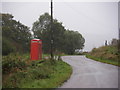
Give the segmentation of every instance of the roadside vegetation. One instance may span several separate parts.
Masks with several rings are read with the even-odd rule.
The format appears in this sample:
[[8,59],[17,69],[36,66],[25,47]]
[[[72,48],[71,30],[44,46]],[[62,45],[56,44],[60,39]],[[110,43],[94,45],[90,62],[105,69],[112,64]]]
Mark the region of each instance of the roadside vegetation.
[[34,61],[30,61],[29,56],[28,54],[24,55],[16,54],[11,54],[7,56],[3,56],[2,64],[3,78],[2,83],[3,83],[2,87],[5,88],[56,88],[62,84],[65,81],[69,78],[72,72],[72,68],[67,64],[61,60],[55,61],[57,60],[50,60],[50,59]]
[[[3,84],[3,88],[22,88],[20,87],[27,88],[53,88],[57,87],[69,78],[71,74],[72,70],[72,68],[67,64],[61,60],[60,61],[60,56],[63,55],[70,54],[74,54],[76,48],[77,49],[82,49],[84,46],[85,40],[83,36],[78,32],[74,30],[65,29],[65,28],[62,23],[57,20],[58,19],[53,19],[53,33],[52,31],[53,37],[53,49],[55,58],[54,59],[56,60],[50,60],[49,53],[50,55],[51,49],[50,45],[51,41],[51,17],[48,13],[44,13],[44,14],[39,16],[38,20],[36,20],[33,24],[31,31],[29,27],[14,19],[14,16],[8,13],[2,13],[0,14],[2,25],[2,75],[3,79],[2,80]],[[34,61],[30,61],[30,56],[26,53],[30,53],[30,40],[35,38],[43,40],[42,41],[42,51],[44,54],[42,58],[44,59],[42,60]]]
[[[58,54],[58,53],[73,54],[74,54],[75,50],[78,49],[82,49],[84,46],[85,40],[83,36],[78,31],[66,29],[65,28],[62,23],[63,22],[59,22],[57,19],[53,19],[53,26],[52,28],[53,32],[52,30],[53,38],[53,46],[54,52]],[[51,40],[50,40],[51,35],[50,31],[51,29],[50,25],[51,27],[51,15],[50,17],[49,13],[45,13],[39,17],[38,20],[36,20],[33,24],[32,30],[34,34],[35,39],[36,38],[39,38],[43,40],[43,49],[44,53],[50,53],[50,46]]]
[[[19,21],[14,20],[14,16],[10,14],[0,14],[0,15],[2,18],[2,47],[2,55],[7,55],[11,53],[17,53],[15,52],[24,53],[30,52],[30,40],[34,38],[41,39],[43,44],[42,47],[43,53],[48,54],[50,54],[51,33],[50,34],[51,26],[50,28],[51,22],[51,17],[48,13],[44,13],[44,14],[39,16],[38,20],[37,20],[34,22],[31,30],[30,29],[28,26],[26,26]],[[68,54],[74,54],[74,51],[77,49],[82,49],[84,46],[85,40],[81,33],[78,32],[78,31],[66,29],[65,28],[62,23],[63,22],[59,22],[57,19],[53,19],[53,43],[54,41],[53,46],[54,53],[59,54],[63,53]],[[33,35],[30,33],[33,32]]]
[[93,48],[93,50],[87,54],[86,55],[87,58],[90,58],[94,60],[106,63],[118,66],[120,66],[119,62],[119,58],[120,54],[118,51],[118,47],[115,45],[110,45],[108,46],[104,46],[97,48]]

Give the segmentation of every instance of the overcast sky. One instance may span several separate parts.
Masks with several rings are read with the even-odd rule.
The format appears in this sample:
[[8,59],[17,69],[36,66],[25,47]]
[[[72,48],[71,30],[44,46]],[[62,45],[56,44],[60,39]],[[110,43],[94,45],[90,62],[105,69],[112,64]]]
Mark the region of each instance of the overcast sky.
[[[104,45],[105,40],[111,41],[113,37],[114,38],[118,38],[118,3],[116,2],[54,2],[53,7],[53,17],[57,19],[58,21],[62,22],[66,29],[77,31],[82,34],[85,39],[85,45],[84,50],[86,51],[90,51],[92,48],[97,47]],[[15,20],[19,21],[25,25],[31,28],[32,28],[32,24],[37,20],[38,20],[39,16],[47,12],[50,14],[50,2],[2,2],[2,13],[8,13],[13,15]]]

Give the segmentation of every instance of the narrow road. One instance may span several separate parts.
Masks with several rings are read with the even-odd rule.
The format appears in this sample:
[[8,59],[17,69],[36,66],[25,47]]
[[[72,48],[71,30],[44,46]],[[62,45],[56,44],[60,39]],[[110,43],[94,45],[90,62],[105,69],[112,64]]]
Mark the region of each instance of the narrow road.
[[118,67],[116,66],[111,65],[99,62],[89,59],[84,56],[64,56],[62,57],[63,61],[64,61],[72,66],[73,70],[73,72],[69,80],[63,84],[60,88],[118,88]]

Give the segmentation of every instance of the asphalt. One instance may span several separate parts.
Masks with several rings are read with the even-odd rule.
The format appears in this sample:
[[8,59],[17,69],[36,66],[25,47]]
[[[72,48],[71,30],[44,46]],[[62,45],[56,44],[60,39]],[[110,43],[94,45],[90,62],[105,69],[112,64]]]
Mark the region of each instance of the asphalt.
[[72,66],[73,72],[69,80],[66,81],[68,82],[66,82],[60,87],[58,88],[118,88],[118,67],[113,65],[103,63],[89,59],[84,56],[64,56],[62,57],[63,61],[64,61]]

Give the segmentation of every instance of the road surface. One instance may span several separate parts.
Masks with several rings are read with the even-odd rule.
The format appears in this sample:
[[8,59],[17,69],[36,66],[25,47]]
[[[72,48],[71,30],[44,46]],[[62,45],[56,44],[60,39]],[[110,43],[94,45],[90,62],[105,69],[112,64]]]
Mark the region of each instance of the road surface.
[[64,56],[62,57],[63,61],[64,61],[71,65],[73,69],[73,72],[69,80],[63,84],[60,88],[118,88],[118,67],[116,66],[111,65],[103,63],[89,59],[84,56]]

